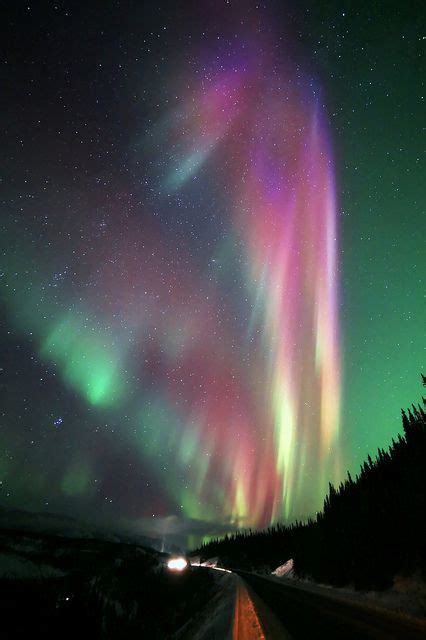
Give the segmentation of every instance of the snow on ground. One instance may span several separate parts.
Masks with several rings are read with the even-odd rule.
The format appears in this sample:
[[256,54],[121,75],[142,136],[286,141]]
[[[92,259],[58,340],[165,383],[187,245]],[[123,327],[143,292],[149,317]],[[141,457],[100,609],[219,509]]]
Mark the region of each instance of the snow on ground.
[[218,591],[206,607],[198,612],[193,617],[188,623],[172,636],[174,640],[232,640],[232,634],[233,622],[235,603],[235,597],[237,582],[237,576],[227,572],[217,571],[211,572],[215,574],[218,588]]
[[125,527],[118,527],[115,532],[96,524],[84,522],[68,516],[50,513],[40,513],[21,510],[9,510],[0,506],[0,532],[10,533],[14,532],[30,532],[43,535],[50,535],[68,538],[94,539],[109,542],[122,542],[137,545],[141,545],[161,550],[161,541],[147,536],[136,534]]
[[191,558],[191,565],[196,566],[201,566],[209,568],[217,568],[218,558],[219,557],[213,557],[202,562],[201,563],[199,558]]
[[6,553],[0,553],[0,578],[27,579],[52,578],[63,577],[65,574],[61,571],[55,568],[45,564],[37,564],[19,555]]
[[289,578],[293,578],[294,576],[293,565],[293,559],[289,559],[287,562],[280,566],[275,569],[272,573],[274,575],[280,578],[284,577]]
[[399,576],[395,576],[393,588],[383,591],[360,591],[349,587],[339,588],[324,584],[316,583],[307,579],[300,579],[295,576],[293,570],[293,561],[290,559],[283,565],[275,569],[269,579],[282,582],[294,587],[335,598],[353,602],[376,609],[386,609],[402,615],[422,618],[426,616],[426,584],[421,578],[419,574],[406,578]]
[[35,554],[40,553],[43,543],[42,539],[30,539],[24,538],[20,541],[14,541],[9,538],[2,536],[0,541],[3,547],[5,547],[10,550],[15,551],[19,553],[30,554]]

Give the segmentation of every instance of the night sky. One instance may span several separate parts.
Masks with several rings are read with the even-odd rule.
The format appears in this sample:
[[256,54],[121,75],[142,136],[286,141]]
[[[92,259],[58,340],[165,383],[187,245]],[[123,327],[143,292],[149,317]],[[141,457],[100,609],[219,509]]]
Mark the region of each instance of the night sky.
[[400,428],[399,409],[419,400],[424,349],[425,197],[424,2],[376,2],[126,2],[8,2],[2,24],[1,89],[1,249],[0,272],[1,341],[0,506],[69,515],[159,535],[181,532],[198,536],[306,517],[320,509],[329,483],[356,472],[366,455],[388,445]]

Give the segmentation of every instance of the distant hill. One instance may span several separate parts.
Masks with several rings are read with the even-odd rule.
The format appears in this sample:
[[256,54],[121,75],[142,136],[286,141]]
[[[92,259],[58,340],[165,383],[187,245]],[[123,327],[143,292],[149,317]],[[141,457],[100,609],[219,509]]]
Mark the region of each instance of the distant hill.
[[190,567],[180,575],[172,574],[166,567],[167,554],[141,544],[142,536],[138,544],[130,543],[127,536],[108,534],[67,517],[35,514],[23,511],[2,511],[0,533],[0,617],[2,622],[1,637],[9,639],[31,637],[35,630],[46,640],[60,638],[70,640],[83,632],[93,639],[116,638],[162,640],[171,636],[211,600],[217,586],[210,573]]
[[0,507],[0,530],[15,531],[27,531],[55,535],[70,538],[95,539],[112,542],[125,543],[149,547],[159,551],[162,546],[162,541],[151,537],[132,533],[118,529],[113,531],[101,526],[85,522],[68,516],[51,513],[41,513],[22,510],[10,510]]

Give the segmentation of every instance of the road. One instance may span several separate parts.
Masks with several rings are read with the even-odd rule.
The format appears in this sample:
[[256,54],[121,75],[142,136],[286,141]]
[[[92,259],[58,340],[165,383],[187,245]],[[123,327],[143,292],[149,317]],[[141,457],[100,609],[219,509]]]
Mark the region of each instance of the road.
[[237,588],[233,633],[233,640],[274,640],[287,639],[314,640],[318,639],[335,640],[362,640],[366,639],[385,640],[411,640],[426,639],[426,623],[411,621],[390,612],[380,611],[282,584],[250,573],[238,572],[243,581]]
[[235,576],[237,581],[232,633],[232,640],[291,640],[291,637],[279,620],[257,595],[245,582],[240,576]]

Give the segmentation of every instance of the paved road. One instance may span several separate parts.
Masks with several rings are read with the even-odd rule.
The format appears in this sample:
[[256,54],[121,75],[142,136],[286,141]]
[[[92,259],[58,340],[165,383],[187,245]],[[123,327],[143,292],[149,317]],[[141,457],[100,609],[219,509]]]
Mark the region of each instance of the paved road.
[[[266,639],[281,637],[305,640],[323,639],[328,640],[362,640],[366,639],[385,640],[426,640],[426,622],[412,623],[394,614],[365,608],[359,605],[346,602],[278,583],[249,573],[238,572],[248,587],[248,592],[254,605]],[[268,607],[286,630],[285,635],[277,635],[277,631],[268,634]],[[253,638],[259,637],[253,633]]]
[[244,580],[240,576],[235,576],[237,583],[233,623],[232,640],[291,640],[291,637],[274,614],[258,597],[252,590],[247,587]]

